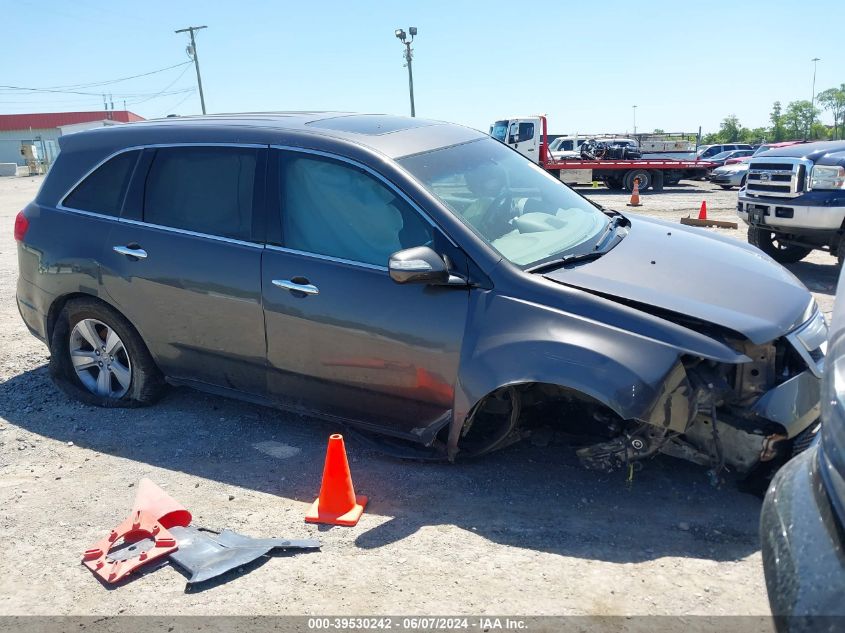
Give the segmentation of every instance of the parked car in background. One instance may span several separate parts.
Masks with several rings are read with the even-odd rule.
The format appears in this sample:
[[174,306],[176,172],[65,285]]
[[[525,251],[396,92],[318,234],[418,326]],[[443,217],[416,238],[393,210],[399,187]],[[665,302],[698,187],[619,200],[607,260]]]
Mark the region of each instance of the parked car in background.
[[447,459],[489,452],[518,440],[532,420],[552,421],[585,439],[577,454],[586,467],[608,471],[662,453],[708,467],[716,478],[767,473],[795,451],[818,418],[819,365],[827,327],[813,298],[797,278],[750,246],[688,227],[601,208],[502,143],[471,128],[414,118],[333,113],[279,113],[162,119],[62,136],[61,152],[34,200],[15,219],[19,267],[17,301],[24,323],[51,348],[50,374],[61,388],[83,402],[104,407],[150,405],[167,382],[311,414],[404,440],[428,457]]
[[767,151],[795,145],[805,143],[808,141],[796,140],[794,141],[789,141],[763,144],[756,148],[751,156],[735,158],[730,158],[725,161],[725,165],[743,162],[748,162],[752,156],[757,156]]
[[749,226],[748,241],[781,263],[793,263],[801,260],[814,249],[826,251],[837,258],[840,266],[845,260],[845,141],[828,141],[786,146],[764,152],[751,158],[745,185],[739,192],[737,213]]
[[756,150],[748,149],[743,150],[729,150],[715,155],[707,159],[708,162],[714,163],[718,166],[722,166],[730,159],[739,159],[753,155]]
[[799,144],[805,143],[805,141],[788,141],[784,142],[766,144],[759,147],[749,156],[728,158],[722,167],[717,168],[711,172],[710,181],[726,189],[730,189],[733,187],[741,187],[745,186],[748,170],[748,164],[752,157],[756,157],[770,150],[793,146]]
[[723,152],[738,150],[752,150],[754,149],[752,145],[745,143],[730,143],[726,144],[704,145],[699,147],[696,153],[696,160],[708,160],[712,157]]
[[748,169],[748,164],[744,162],[736,162],[738,163],[726,164],[713,170],[710,175],[710,180],[713,184],[717,184],[724,189],[730,189],[734,187],[741,187],[745,185]]
[[809,449],[790,461],[777,475],[767,493],[761,510],[760,537],[767,590],[775,624],[780,633],[840,631],[845,613],[845,483],[845,275],[840,275],[822,383],[822,424],[819,436]]

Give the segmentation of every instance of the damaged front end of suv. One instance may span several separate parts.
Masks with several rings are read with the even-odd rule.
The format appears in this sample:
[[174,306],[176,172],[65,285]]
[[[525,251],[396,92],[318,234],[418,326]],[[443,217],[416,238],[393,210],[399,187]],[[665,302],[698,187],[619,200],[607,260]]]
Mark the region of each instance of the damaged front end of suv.
[[[635,467],[637,462],[662,453],[707,467],[714,483],[729,475],[743,480],[759,473],[767,477],[789,458],[807,447],[818,427],[820,374],[826,347],[827,323],[807,289],[790,273],[755,250],[697,232],[645,218],[630,218],[629,235],[615,249],[596,261],[544,271],[518,300],[494,292],[473,309],[477,338],[462,364],[455,419],[447,443],[449,456],[483,453],[509,444],[548,426],[576,445],[579,459],[586,468],[604,471]],[[707,274],[692,271],[686,276],[660,268],[661,264],[682,261],[681,252],[695,248]],[[658,262],[650,252],[662,254]]]

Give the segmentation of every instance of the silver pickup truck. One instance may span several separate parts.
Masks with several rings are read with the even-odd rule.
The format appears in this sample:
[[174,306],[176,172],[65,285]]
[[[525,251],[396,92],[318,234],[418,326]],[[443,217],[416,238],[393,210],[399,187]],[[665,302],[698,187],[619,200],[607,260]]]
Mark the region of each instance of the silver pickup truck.
[[781,263],[793,263],[802,259],[814,249],[824,250],[837,257],[840,265],[845,257],[845,241],[842,237],[845,230],[845,141],[829,141],[796,145],[769,151],[751,158],[745,185],[739,192],[737,210],[739,215],[749,226],[748,241]]

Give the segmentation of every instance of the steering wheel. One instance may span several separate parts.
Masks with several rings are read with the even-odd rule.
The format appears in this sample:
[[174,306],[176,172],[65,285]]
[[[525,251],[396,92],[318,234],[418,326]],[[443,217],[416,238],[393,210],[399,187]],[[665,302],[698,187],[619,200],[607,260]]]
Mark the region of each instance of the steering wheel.
[[505,187],[500,193],[491,203],[479,228],[481,232],[491,240],[503,236],[510,228],[510,222],[514,216],[512,210],[512,203],[513,199],[509,188]]

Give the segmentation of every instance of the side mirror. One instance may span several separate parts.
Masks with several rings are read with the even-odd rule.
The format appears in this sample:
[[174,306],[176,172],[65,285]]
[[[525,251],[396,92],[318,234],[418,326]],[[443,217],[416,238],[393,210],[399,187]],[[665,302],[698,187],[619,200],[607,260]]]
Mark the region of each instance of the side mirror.
[[390,256],[388,266],[389,274],[392,280],[400,284],[412,283],[427,284],[448,284],[450,275],[445,262],[437,253],[427,246],[420,246],[399,251]]

